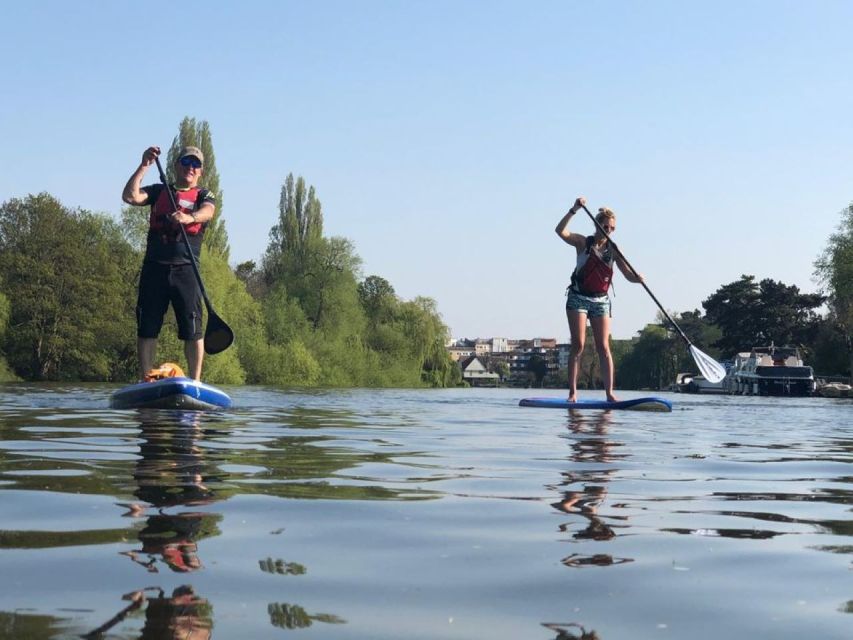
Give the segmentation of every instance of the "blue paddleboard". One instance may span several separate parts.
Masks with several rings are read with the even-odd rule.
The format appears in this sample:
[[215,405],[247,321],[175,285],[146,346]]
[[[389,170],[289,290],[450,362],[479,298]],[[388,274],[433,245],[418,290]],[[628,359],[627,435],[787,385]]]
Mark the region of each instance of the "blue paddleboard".
[[575,402],[569,402],[566,398],[552,397],[539,397],[537,398],[524,398],[519,402],[519,406],[528,407],[583,410],[598,409],[607,410],[611,409],[671,412],[672,404],[668,400],[657,397],[647,397],[611,402],[604,400],[579,400]]
[[112,394],[110,401],[110,407],[117,409],[144,408],[199,410],[216,410],[230,408],[232,403],[229,396],[217,388],[186,377],[172,377],[150,382],[143,382],[125,387]]

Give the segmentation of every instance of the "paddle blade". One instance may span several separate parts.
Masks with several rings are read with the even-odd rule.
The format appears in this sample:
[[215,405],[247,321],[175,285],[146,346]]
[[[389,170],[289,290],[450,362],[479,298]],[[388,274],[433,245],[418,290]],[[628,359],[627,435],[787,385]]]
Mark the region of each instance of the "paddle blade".
[[209,316],[204,338],[204,348],[206,353],[212,355],[222,352],[226,349],[233,343],[234,337],[233,332],[225,322],[215,314],[209,311]]
[[726,374],[725,368],[718,362],[691,344],[689,348],[690,353],[694,360],[700,372],[709,382],[716,383],[722,381]]

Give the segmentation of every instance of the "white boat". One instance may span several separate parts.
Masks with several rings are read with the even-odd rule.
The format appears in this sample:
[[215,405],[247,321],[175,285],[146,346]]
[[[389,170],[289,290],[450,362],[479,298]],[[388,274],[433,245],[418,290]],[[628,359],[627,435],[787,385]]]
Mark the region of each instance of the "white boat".
[[726,392],[723,386],[723,381],[714,383],[709,381],[701,374],[683,373],[679,373],[676,378],[676,390],[681,393],[693,393],[708,394],[713,393],[720,394]]
[[738,353],[722,384],[724,391],[728,393],[747,395],[774,396],[811,396],[815,390],[815,382],[813,368],[804,364],[796,347],[778,347],[772,345],[768,347],[755,347],[749,352]]

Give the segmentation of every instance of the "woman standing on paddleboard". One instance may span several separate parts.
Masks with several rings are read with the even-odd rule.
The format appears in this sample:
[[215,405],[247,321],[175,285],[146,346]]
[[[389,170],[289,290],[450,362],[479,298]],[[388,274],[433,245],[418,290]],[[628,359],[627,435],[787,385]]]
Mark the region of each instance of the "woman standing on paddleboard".
[[571,339],[569,362],[569,402],[577,401],[577,381],[581,356],[585,345],[587,317],[591,326],[600,363],[602,381],[608,401],[614,402],[618,400],[613,393],[614,377],[613,363],[609,345],[611,308],[608,292],[612,281],[614,261],[629,282],[636,283],[644,282],[642,276],[631,269],[618,252],[611,245],[608,238],[616,229],[616,215],[609,209],[601,207],[595,219],[598,223],[594,236],[586,236],[568,231],[568,223],[578,210],[585,207],[586,199],[579,196],[573,205],[556,226],[555,231],[567,243],[576,248],[577,260],[567,292],[566,311]]

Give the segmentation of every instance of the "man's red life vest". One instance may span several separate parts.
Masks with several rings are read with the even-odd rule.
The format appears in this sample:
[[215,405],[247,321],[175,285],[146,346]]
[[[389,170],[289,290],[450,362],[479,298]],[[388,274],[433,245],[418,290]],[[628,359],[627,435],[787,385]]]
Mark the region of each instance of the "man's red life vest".
[[587,236],[586,241],[586,250],[578,256],[576,268],[572,274],[570,288],[581,295],[594,296],[601,296],[607,294],[612,282],[613,272],[613,255],[608,242],[601,251],[594,247],[594,236]]
[[[174,241],[181,241],[182,237],[180,233],[179,224],[172,221],[170,217],[174,212],[167,189],[161,189],[150,211],[149,222],[150,229],[158,233],[176,236]],[[179,212],[191,215],[201,204],[200,195],[206,190],[198,187],[185,190],[175,190],[174,193]],[[202,223],[197,222],[183,227],[189,236],[200,234],[202,228]]]
[[[167,190],[161,183],[143,188],[149,195],[150,206],[149,225],[145,261],[172,264],[184,264],[190,262],[190,256],[181,233],[181,225],[171,219],[174,210]],[[215,204],[215,198],[209,190],[198,187],[185,190],[173,190],[179,212],[191,215],[206,203]],[[196,222],[184,226],[193,255],[199,260],[202,242],[206,223]]]

